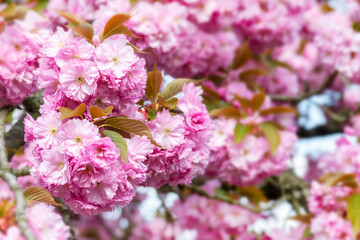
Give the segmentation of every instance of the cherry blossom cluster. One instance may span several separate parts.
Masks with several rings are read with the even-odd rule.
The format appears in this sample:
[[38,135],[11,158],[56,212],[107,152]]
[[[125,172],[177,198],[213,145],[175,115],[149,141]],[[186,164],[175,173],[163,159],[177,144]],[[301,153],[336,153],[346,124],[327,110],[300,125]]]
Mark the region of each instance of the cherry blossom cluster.
[[210,151],[209,139],[212,135],[210,118],[205,106],[202,102],[202,91],[201,87],[196,87],[191,83],[183,86],[183,96],[179,98],[178,107],[182,114],[172,115],[167,109],[157,113],[156,118],[152,121],[148,122],[149,129],[151,130],[155,140],[162,148],[155,146],[153,152],[147,155],[145,162],[148,168],[146,172],[147,178],[144,185],[148,186],[159,187],[165,184],[173,185],[184,184],[189,184],[194,176],[203,174],[208,162]]
[[123,35],[117,35],[110,38],[106,39],[101,43],[95,39],[95,46],[79,36],[74,38],[74,33],[70,30],[65,30],[60,27],[58,27],[56,32],[49,38],[40,50],[42,55],[39,61],[39,67],[36,71],[38,78],[38,84],[40,88],[45,88],[44,95],[45,102],[42,108],[43,112],[54,110],[61,106],[71,107],[73,108],[80,103],[86,103],[87,105],[103,107],[111,105],[114,106],[113,113],[124,115],[129,117],[137,114],[132,105],[143,97],[147,78],[144,59],[138,57],[131,46],[127,45],[128,42]]
[[15,20],[10,22],[4,23],[3,30],[1,30],[0,39],[1,48],[0,53],[0,108],[9,105],[18,105],[30,94],[37,90],[36,82],[37,78],[34,74],[34,71],[38,64],[38,54],[39,50],[44,43],[46,39],[51,33],[49,29],[50,22],[34,11],[28,11],[22,20]]

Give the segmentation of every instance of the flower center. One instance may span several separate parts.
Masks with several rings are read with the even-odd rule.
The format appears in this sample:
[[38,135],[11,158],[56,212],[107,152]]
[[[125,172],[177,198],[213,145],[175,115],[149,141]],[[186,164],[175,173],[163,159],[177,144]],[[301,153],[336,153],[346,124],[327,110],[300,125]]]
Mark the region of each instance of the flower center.
[[76,137],[75,140],[76,143],[81,143],[81,138],[80,137]]
[[117,57],[113,57],[112,60],[115,64],[116,63],[118,62],[118,58]]
[[77,81],[78,83],[83,84],[85,81],[83,77],[79,76],[77,79]]
[[166,135],[169,135],[171,132],[172,131],[168,128],[166,128],[163,130]]
[[59,161],[61,162],[57,163],[57,166],[59,170],[63,169],[64,165],[65,165],[63,161]]
[[54,135],[56,134],[56,129],[52,128],[50,131],[51,134]]

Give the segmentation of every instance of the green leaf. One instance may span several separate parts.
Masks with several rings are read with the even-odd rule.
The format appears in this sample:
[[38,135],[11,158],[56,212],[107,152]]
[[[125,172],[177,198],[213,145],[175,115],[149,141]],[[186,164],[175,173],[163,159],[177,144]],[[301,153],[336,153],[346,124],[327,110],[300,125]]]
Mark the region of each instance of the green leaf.
[[57,206],[61,206],[61,204],[59,204],[56,202],[48,191],[40,187],[28,187],[23,193],[26,200],[34,202],[40,202],[50,204]]
[[353,231],[353,239],[356,239],[356,237],[360,229],[360,193],[355,193],[351,195],[348,201],[347,208],[347,216],[352,225]]
[[148,107],[146,107],[147,111],[148,111],[148,115],[150,120],[154,120],[156,117],[156,111],[155,111]]
[[105,125],[112,126],[110,127],[116,128],[129,133],[141,136],[145,136],[155,145],[160,147],[154,140],[151,132],[145,123],[141,121],[133,119],[130,119],[122,117],[112,117],[106,120],[105,121]]
[[232,69],[234,70],[239,68],[245,64],[251,57],[251,52],[249,44],[249,41],[247,40],[238,48],[236,49],[235,56],[232,63]]
[[101,42],[110,37],[117,34],[124,34],[137,38],[137,36],[130,30],[125,26],[123,24],[131,18],[131,16],[126,14],[116,14],[108,20],[103,31],[100,35],[100,40]]
[[105,130],[103,132],[106,136],[110,137],[119,150],[120,151],[120,155],[125,162],[127,163],[127,144],[124,138],[118,133],[113,131]]
[[312,236],[312,234],[310,228],[311,227],[307,227],[304,231],[302,237],[302,239],[306,239]]
[[35,7],[34,8],[35,11],[40,12],[46,8],[49,2],[49,0],[38,0],[35,2],[37,2]]
[[73,117],[77,117],[78,116],[82,118],[84,114],[86,109],[86,104],[84,103],[82,103],[73,110],[69,108],[64,107],[60,107],[59,110],[59,111],[61,114],[62,115],[61,120]]
[[237,123],[234,129],[234,143],[237,144],[241,142],[243,142],[242,141],[250,131],[253,128],[250,126],[246,126],[240,123]]
[[170,99],[182,91],[184,85],[189,83],[192,82],[196,85],[197,85],[206,80],[206,79],[197,80],[186,78],[178,78],[168,84],[161,93],[160,96],[166,100],[168,100]]
[[270,145],[271,152],[273,155],[276,151],[281,141],[280,135],[277,127],[273,125],[274,124],[267,122],[265,122],[260,125],[265,135],[268,140]]
[[160,71],[157,71],[157,68],[155,63],[154,70],[148,73],[147,81],[147,85],[145,90],[145,94],[148,99],[152,99],[156,100],[157,96],[161,86],[162,80],[162,75]]

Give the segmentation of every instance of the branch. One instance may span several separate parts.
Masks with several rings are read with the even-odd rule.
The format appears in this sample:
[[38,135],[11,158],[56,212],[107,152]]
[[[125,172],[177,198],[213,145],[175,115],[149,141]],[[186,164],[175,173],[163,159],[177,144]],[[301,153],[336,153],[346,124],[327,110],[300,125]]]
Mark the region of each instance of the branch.
[[71,224],[71,217],[70,212],[67,206],[65,205],[63,200],[59,198],[56,198],[56,201],[62,204],[62,207],[60,207],[60,211],[62,216],[63,221],[69,228],[70,233],[71,235],[69,239],[70,240],[76,240],[75,234]]
[[322,84],[315,89],[314,90],[303,93],[296,96],[280,95],[270,95],[270,97],[273,101],[284,102],[289,102],[296,103],[301,101],[314,95],[322,93],[325,89],[331,86],[338,74],[338,72],[336,71],[330,75]]
[[34,95],[27,98],[23,101],[24,111],[20,118],[5,135],[6,148],[8,149],[8,158],[10,162],[10,160],[19,148],[25,144],[24,139],[24,120],[26,116],[26,113],[28,113],[35,119],[40,115],[39,110],[40,106],[43,102],[41,94],[41,92],[39,92]]
[[28,225],[27,219],[25,214],[26,202],[22,190],[17,181],[16,177],[11,173],[7,160],[7,154],[5,148],[5,122],[8,112],[5,108],[0,111],[0,177],[8,184],[10,188],[14,193],[16,201],[16,205],[15,214],[17,225],[20,229],[24,237],[28,240],[36,240]]
[[20,177],[30,175],[30,171],[31,167],[25,167],[25,168],[17,170],[15,169],[11,169],[11,173],[17,177]]
[[207,198],[221,201],[244,208],[250,211],[257,213],[264,211],[270,210],[277,206],[278,204],[284,200],[286,200],[283,198],[279,199],[276,203],[271,206],[264,208],[257,207],[253,207],[248,205],[241,204],[239,201],[228,198],[223,197],[216,195],[212,196],[205,191],[199,187],[192,185],[185,185],[182,187],[188,190],[201,196],[203,196]]

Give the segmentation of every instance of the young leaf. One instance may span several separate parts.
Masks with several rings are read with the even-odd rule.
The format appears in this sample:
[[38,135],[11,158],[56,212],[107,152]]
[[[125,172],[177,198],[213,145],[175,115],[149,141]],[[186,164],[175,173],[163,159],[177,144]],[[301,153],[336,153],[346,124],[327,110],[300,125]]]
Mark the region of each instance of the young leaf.
[[235,53],[235,56],[232,63],[232,69],[237,69],[244,65],[251,57],[251,52],[249,44],[249,41],[247,40],[238,48],[237,49]]
[[291,217],[288,219],[296,220],[302,223],[306,224],[310,224],[311,222],[311,220],[314,216],[314,214],[310,213],[306,213],[308,214],[301,215],[297,215],[293,217]]
[[276,151],[281,141],[280,135],[278,130],[276,126],[275,127],[272,123],[266,122],[265,122],[260,125],[265,135],[268,140],[270,145],[271,152],[273,155]]
[[177,94],[181,92],[184,85],[189,83],[192,82],[196,85],[197,85],[206,80],[206,79],[197,80],[186,78],[178,78],[168,84],[161,93],[160,96],[164,98],[166,100],[168,100],[175,96]]
[[79,25],[83,23],[86,23],[86,21],[80,17],[74,14],[68,12],[62,11],[57,11],[59,15],[65,18],[70,24],[75,25]]
[[250,131],[253,128],[250,126],[246,126],[240,123],[237,123],[234,129],[234,143],[237,144],[241,142],[243,142],[242,141]]
[[101,34],[100,36],[100,40],[101,42],[110,37],[117,34],[124,34],[137,38],[137,36],[130,30],[125,26],[123,24],[132,17],[126,14],[117,14],[110,18],[106,24],[104,30]]
[[160,71],[157,71],[156,64],[155,65],[153,71],[149,72],[148,74],[147,81],[147,85],[145,90],[145,94],[148,99],[156,99],[161,86],[162,80],[162,75]]
[[141,121],[133,119],[129,119],[122,117],[113,117],[107,120],[106,119],[105,124],[114,128],[116,128],[129,133],[141,136],[146,136],[154,145],[159,146],[155,141],[152,136],[151,132],[145,123]]
[[264,194],[260,189],[254,186],[249,186],[245,187],[241,186],[239,186],[235,189],[243,196],[246,196],[249,200],[249,201],[258,206],[260,202],[267,202],[269,201]]
[[110,137],[119,150],[120,151],[120,155],[125,162],[127,163],[127,144],[124,138],[118,133],[114,131],[104,130],[103,132],[106,136]]
[[248,114],[248,109],[250,108],[251,104],[249,100],[241,97],[235,94],[234,96],[235,98],[240,104],[242,108],[246,115]]
[[266,96],[265,92],[264,91],[260,91],[262,92],[255,94],[252,98],[250,102],[251,106],[251,107],[253,110],[255,112],[259,110],[263,104],[265,100]]
[[137,47],[134,45],[130,43],[125,43],[130,46],[135,50],[133,51],[144,54],[149,54],[149,52],[146,52],[141,50]]
[[106,107],[103,109],[99,107],[95,106],[91,106],[89,112],[90,110],[90,114],[92,118],[93,119],[106,116],[110,114],[112,111],[114,107],[111,105],[107,107]]
[[229,118],[240,118],[242,116],[240,110],[234,107],[228,106],[227,107],[215,109],[211,110],[209,114],[212,117],[218,117],[223,116]]
[[353,188],[357,188],[357,183],[356,179],[355,174],[335,173],[329,173],[321,176],[319,180],[320,182],[324,182],[327,187],[330,187],[338,185],[351,187]]
[[244,81],[248,80],[252,80],[253,81],[256,77],[261,76],[265,76],[270,75],[270,71],[269,73],[267,70],[259,68],[254,68],[256,69],[252,69],[246,70],[239,74],[239,76],[240,80]]
[[94,34],[94,30],[92,26],[88,23],[87,22],[85,23],[81,23],[80,25],[70,26],[72,25],[67,26],[75,32],[86,38],[87,41],[91,43],[92,43],[93,36]]
[[57,206],[61,206],[61,204],[59,204],[56,202],[48,191],[40,187],[29,187],[23,192],[26,200],[36,202],[40,202],[50,204]]
[[273,107],[263,110],[260,111],[260,115],[263,116],[269,115],[272,114],[280,114],[293,113],[297,113],[297,110],[293,108],[284,106],[275,106],[277,107]]
[[58,11],[59,16],[60,15],[69,21],[69,25],[67,27],[71,29],[75,32],[86,38],[90,43],[92,43],[92,39],[94,34],[94,30],[91,24],[90,24],[80,17],[71,13],[63,11]]
[[86,108],[86,104],[84,103],[82,103],[73,110],[69,108],[64,107],[60,107],[59,110],[59,111],[61,114],[62,115],[61,120],[73,117],[77,117],[78,116],[82,118],[84,113],[85,113]]
[[38,0],[35,2],[37,2],[35,7],[34,8],[35,11],[40,12],[46,8],[49,2],[49,0]]
[[353,239],[356,239],[356,237],[360,229],[360,193],[355,193],[351,195],[348,201],[347,208],[347,215],[352,225],[353,231]]

